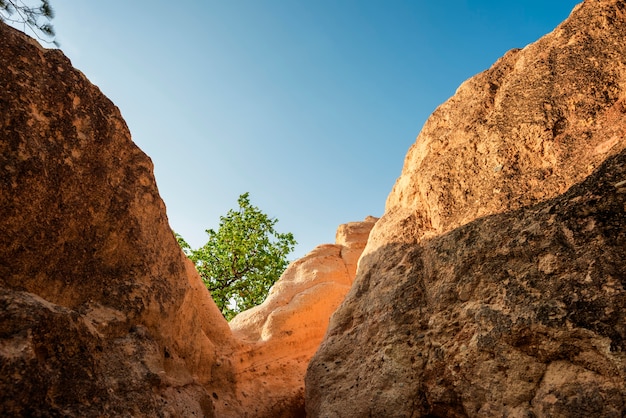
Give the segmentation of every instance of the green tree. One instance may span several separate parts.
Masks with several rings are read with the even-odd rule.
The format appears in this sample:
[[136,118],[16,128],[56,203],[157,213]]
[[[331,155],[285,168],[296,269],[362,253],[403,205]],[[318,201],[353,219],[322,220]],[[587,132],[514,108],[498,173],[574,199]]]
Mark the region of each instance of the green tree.
[[25,33],[27,26],[42,42],[58,44],[54,39],[55,34],[53,26],[50,22],[54,17],[54,12],[48,0],[36,0],[34,6],[30,6],[23,0],[0,0],[0,21],[5,21],[15,26],[20,26]]
[[274,229],[278,219],[270,218],[250,203],[249,194],[245,193],[238,198],[239,210],[229,210],[226,216],[221,216],[218,230],[207,229],[208,242],[200,248],[193,250],[180,235],[176,234],[177,239],[184,252],[194,262],[203,281],[211,293],[213,298],[227,320],[232,319],[236,314],[259,304],[265,299],[271,287],[278,279],[289,263],[287,256],[297,244],[292,233],[279,233]]

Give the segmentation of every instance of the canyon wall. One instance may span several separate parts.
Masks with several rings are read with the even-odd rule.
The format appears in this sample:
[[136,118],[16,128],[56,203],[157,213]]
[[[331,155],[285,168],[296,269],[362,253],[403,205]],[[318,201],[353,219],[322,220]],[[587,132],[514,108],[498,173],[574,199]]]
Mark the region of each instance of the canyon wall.
[[182,254],[172,234],[154,180],[151,160],[135,146],[117,108],[70,63],[59,50],[46,50],[20,32],[0,23],[0,174],[0,229],[4,235],[0,255],[0,416],[100,416],[213,416],[216,409],[224,409],[235,399],[229,353],[238,346],[229,329],[189,261]]
[[0,23],[0,182],[0,228],[4,237],[0,252],[0,416],[151,416],[285,417],[304,416],[304,376],[309,361],[324,336],[330,316],[348,291],[355,276],[357,263],[376,218],[339,226],[335,244],[322,245],[291,265],[274,286],[265,304],[237,316],[230,326],[221,315],[192,264],[180,250],[167,221],[164,205],[157,191],[150,159],[136,147],[118,109],[76,69],[60,51],[45,49],[24,34]]
[[363,222],[353,222],[338,226],[335,244],[320,245],[302,258],[292,263],[272,288],[266,300],[261,305],[239,314],[230,322],[235,338],[243,343],[240,351],[233,354],[233,361],[236,366],[237,389],[243,409],[252,417],[291,417],[304,416],[304,378],[309,361],[316,351],[325,334],[330,316],[343,300],[350,288],[356,274],[357,262],[367,242],[369,234],[377,219],[369,216]]
[[118,109],[58,51],[44,49],[23,34],[0,23],[0,228],[5,240],[0,249],[0,416],[158,416],[289,417],[305,415],[329,417],[393,416],[402,417],[520,417],[623,416],[626,411],[626,265],[626,150],[626,1],[587,0],[552,33],[521,50],[512,50],[487,70],[462,84],[455,95],[433,113],[406,157],[404,168],[388,199],[384,216],[339,226],[336,244],[322,245],[289,266],[263,305],[238,315],[229,326],[219,312],[190,261],[182,254],[170,229],[148,157],[135,146]]
[[464,82],[453,96],[432,114],[406,157],[404,168],[388,199],[385,212],[372,231],[351,291],[333,316],[325,339],[309,366],[306,378],[306,406],[309,417],[384,417],[525,417],[622,416],[626,411],[626,322],[625,227],[626,157],[623,144],[626,125],[626,2],[615,0],[589,0],[576,7],[568,19],[549,34],[523,49],[509,51],[488,70]]

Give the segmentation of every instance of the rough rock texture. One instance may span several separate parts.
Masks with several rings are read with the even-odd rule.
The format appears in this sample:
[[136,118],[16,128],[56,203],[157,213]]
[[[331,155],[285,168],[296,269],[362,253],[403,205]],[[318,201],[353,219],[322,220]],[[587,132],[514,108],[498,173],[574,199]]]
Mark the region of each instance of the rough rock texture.
[[235,336],[244,343],[241,351],[233,355],[233,361],[237,366],[235,378],[243,409],[251,416],[282,417],[304,416],[304,378],[308,362],[317,349],[327,329],[329,318],[344,298],[355,278],[357,262],[367,242],[369,234],[377,219],[369,216],[362,222],[354,222],[342,225],[337,230],[336,243],[319,246],[302,258],[291,264],[274,286],[265,302],[259,306],[237,315],[230,324]]
[[327,336],[309,365],[306,378],[306,408],[309,416],[338,417],[386,416],[392,417],[534,417],[622,417],[626,412],[626,205],[626,153],[623,149],[626,120],[626,1],[590,0],[580,5],[555,31],[522,50],[510,51],[490,69],[465,82],[453,97],[434,112],[408,154],[401,175],[387,201],[386,212],[371,232],[353,287],[331,319]]
[[626,220],[626,150],[609,161],[585,183],[575,186],[563,196],[523,209],[481,218],[440,236],[412,244],[391,244],[361,258],[361,271],[344,305],[334,314],[326,340],[308,368],[306,405],[310,416],[339,417],[386,416],[425,416],[448,417],[482,416],[543,417],[622,417],[626,409]]
[[150,159],[135,146],[117,108],[58,51],[42,49],[36,42],[0,22],[0,228],[4,238],[0,251],[0,416],[144,416],[291,417],[304,415],[304,376],[307,364],[323,337],[330,317],[349,289],[375,217],[338,227],[336,244],[321,246],[290,266],[263,305],[232,320],[233,332],[211,299],[191,262],[182,254],[171,231],[154,181]]
[[388,199],[385,216],[369,245],[372,250],[381,242],[413,241],[422,236],[439,234],[483,216],[514,209],[553,197],[566,191],[571,185],[584,179],[609,155],[616,153],[624,147],[624,114],[626,110],[626,51],[625,2],[613,0],[587,1],[577,7],[570,17],[550,34],[521,50],[511,50],[489,69],[463,83],[454,95],[433,113],[407,155],[402,173]]
[[150,160],[131,141],[130,134],[116,107],[56,50],[46,50],[21,33],[0,22],[0,230],[3,236],[0,248],[0,416],[208,416],[233,407],[232,367],[227,355],[238,345],[191,265],[181,253],[167,223],[165,209],[156,189]]

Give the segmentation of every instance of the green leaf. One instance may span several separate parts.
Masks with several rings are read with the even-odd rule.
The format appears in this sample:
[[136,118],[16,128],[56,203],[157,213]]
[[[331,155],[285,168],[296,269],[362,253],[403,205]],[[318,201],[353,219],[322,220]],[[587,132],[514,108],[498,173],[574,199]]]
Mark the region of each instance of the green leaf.
[[279,233],[274,228],[278,220],[271,218],[250,203],[249,193],[244,193],[238,197],[239,209],[229,210],[225,216],[221,216],[218,230],[207,229],[208,242],[194,251],[179,234],[175,234],[178,242],[184,252],[194,263],[202,279],[225,318],[229,320],[238,313],[253,307],[263,302],[273,284],[279,279],[289,262],[287,257],[297,243],[292,233]]

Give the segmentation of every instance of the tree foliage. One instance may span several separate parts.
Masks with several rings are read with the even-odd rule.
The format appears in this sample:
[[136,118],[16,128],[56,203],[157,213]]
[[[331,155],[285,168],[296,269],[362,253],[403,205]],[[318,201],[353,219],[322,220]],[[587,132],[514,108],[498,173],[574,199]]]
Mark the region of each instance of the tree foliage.
[[271,287],[278,279],[288,265],[287,255],[292,251],[296,243],[292,233],[280,233],[275,230],[277,219],[270,218],[250,203],[249,194],[245,193],[238,198],[239,210],[229,210],[226,216],[221,216],[218,230],[207,229],[209,238],[206,244],[200,248],[193,250],[180,235],[176,234],[179,243],[184,252],[194,262],[203,281],[211,293],[217,305],[228,321],[238,313],[261,303],[266,297]]
[[54,12],[48,0],[37,0],[34,5],[29,5],[23,0],[0,0],[0,20],[5,21],[15,26],[21,26],[23,31],[26,32],[26,28],[30,28],[37,38],[44,42],[58,44],[54,40],[55,33],[51,21],[54,17]]

